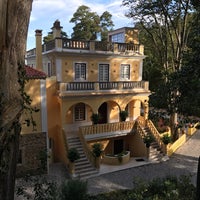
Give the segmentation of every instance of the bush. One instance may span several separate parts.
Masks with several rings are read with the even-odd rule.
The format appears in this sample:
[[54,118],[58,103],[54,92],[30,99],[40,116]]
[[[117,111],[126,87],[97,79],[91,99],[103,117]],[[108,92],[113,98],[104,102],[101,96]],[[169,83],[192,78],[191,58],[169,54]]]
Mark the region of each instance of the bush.
[[76,180],[66,180],[61,186],[60,196],[59,200],[86,200],[87,198],[87,183],[86,181]]
[[92,151],[95,156],[96,157],[100,157],[102,152],[102,147],[101,143],[96,143],[92,145]]
[[80,156],[80,155],[76,148],[72,148],[68,150],[68,156],[67,156],[70,161],[73,162],[81,157]]
[[166,145],[172,142],[172,140],[171,136],[168,135],[170,134],[163,134],[162,138],[162,142]]
[[145,144],[147,148],[149,148],[151,143],[154,141],[154,137],[150,134],[148,134],[143,137],[143,141]]

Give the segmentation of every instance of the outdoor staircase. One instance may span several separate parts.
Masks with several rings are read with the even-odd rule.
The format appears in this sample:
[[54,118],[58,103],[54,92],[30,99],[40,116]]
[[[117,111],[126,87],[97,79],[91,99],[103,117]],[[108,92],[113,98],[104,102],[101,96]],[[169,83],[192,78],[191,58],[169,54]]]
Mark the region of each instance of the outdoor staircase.
[[[162,151],[159,145],[156,141],[153,141],[150,146],[149,149],[149,161],[157,163],[158,162],[164,161],[168,160],[168,156],[165,155]],[[148,127],[144,127],[143,130],[143,132],[146,134],[144,135],[148,134],[152,134],[149,128]]]
[[78,178],[82,179],[86,179],[95,175],[98,174],[98,170],[94,168],[88,160],[84,152],[83,147],[80,140],[78,136],[77,137],[73,137],[67,138],[68,143],[68,147],[71,148],[76,148],[78,151],[80,155],[80,159],[76,160],[75,163],[75,174]]
[[165,156],[161,149],[156,141],[155,141],[153,142],[152,142],[149,148],[149,161],[157,163],[158,162],[164,161],[164,158]]

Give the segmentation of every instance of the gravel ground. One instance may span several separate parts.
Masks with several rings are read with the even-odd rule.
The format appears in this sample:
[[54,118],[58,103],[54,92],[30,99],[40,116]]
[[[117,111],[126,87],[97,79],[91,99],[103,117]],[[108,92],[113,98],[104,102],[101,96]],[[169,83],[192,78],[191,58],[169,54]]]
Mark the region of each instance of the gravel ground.
[[[191,175],[191,180],[194,185],[196,184],[196,177],[197,173],[198,159],[200,155],[200,131],[198,131],[191,137],[190,137],[186,143],[176,151],[176,153],[171,156],[170,159],[164,162],[145,165],[143,166],[135,167],[115,172],[105,174],[95,177],[87,179],[88,187],[88,192],[91,194],[96,194],[101,193],[108,192],[119,189],[127,189],[135,187],[133,181],[139,179],[143,181],[147,182],[155,178],[161,177],[172,176]],[[66,172],[66,169],[62,165],[58,164],[58,170],[55,174],[48,176],[48,179],[56,181],[59,183],[63,180],[68,179],[69,177]],[[20,180],[18,180],[16,186],[24,183]],[[16,197],[15,200],[22,200]],[[31,191],[31,188],[28,189]]]

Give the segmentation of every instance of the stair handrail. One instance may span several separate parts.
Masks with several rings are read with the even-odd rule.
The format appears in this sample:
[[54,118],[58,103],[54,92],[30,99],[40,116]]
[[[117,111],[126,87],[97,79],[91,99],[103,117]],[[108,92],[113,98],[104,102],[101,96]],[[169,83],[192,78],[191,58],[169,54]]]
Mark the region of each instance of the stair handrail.
[[66,159],[65,164],[67,164],[67,166],[70,162],[67,155],[69,150],[68,141],[66,136],[65,133],[64,129],[62,129],[62,135],[64,143],[64,147],[66,155],[66,157],[65,155]]
[[83,146],[83,149],[87,158],[94,168],[95,167],[96,167],[95,161],[95,157],[90,148],[89,147],[89,146],[86,141],[84,137],[84,134],[82,133],[82,129],[79,128],[79,137],[81,142]]
[[165,145],[162,140],[160,136],[160,134],[154,125],[152,121],[147,119],[146,122],[147,127],[149,128],[155,139],[162,151],[165,152],[165,147],[166,149]]
[[146,121],[144,117],[143,116],[139,116],[136,120],[140,125],[140,126],[145,127],[146,125]]
[[144,139],[145,133],[139,121],[137,119],[134,125],[134,127],[135,127],[137,134],[138,132],[142,139],[143,137]]

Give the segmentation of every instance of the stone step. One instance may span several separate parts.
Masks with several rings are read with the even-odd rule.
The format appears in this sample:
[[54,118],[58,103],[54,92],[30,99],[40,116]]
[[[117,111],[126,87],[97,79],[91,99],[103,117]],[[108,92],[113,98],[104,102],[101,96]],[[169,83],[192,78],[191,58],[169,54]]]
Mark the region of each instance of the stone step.
[[82,163],[82,164],[77,163],[76,168],[78,170],[85,168],[90,168],[91,166],[92,165],[88,162],[83,163],[85,164]]
[[69,149],[70,148],[76,148],[78,151],[80,155],[80,159],[76,160],[74,164],[75,164],[75,172],[76,176],[77,176],[82,179],[85,179],[92,176],[96,175],[98,172],[91,164],[88,160],[84,152],[83,147],[79,138],[80,137],[72,137],[67,139]]

